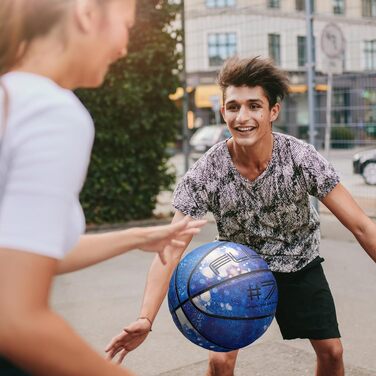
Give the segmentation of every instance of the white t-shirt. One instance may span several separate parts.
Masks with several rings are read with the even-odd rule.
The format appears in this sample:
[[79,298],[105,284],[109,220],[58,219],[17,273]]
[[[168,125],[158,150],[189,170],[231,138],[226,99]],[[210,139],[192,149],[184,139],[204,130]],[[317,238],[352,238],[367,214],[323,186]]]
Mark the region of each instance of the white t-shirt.
[[[9,113],[5,134],[0,141],[0,246],[17,250],[25,251],[60,259],[76,244],[85,227],[85,219],[78,199],[87,171],[94,135],[93,122],[88,112],[72,92],[64,89],[46,77],[22,72],[12,72],[0,77],[9,94]],[[4,118],[3,94],[0,90],[0,119]]]

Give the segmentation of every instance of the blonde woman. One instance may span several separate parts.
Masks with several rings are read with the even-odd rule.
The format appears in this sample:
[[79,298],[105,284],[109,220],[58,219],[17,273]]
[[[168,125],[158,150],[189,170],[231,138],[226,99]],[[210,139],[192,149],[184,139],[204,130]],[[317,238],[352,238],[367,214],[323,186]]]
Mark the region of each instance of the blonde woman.
[[0,0],[0,130],[0,375],[46,375],[50,376],[97,375],[132,375],[131,372],[109,363],[88,347],[68,325],[49,308],[48,300],[52,278],[55,274],[76,270],[96,263],[135,248],[158,252],[164,262],[163,251],[166,245],[183,246],[180,237],[197,233],[205,221],[193,221],[187,217],[177,224],[150,228],[137,228],[97,235],[82,235],[84,228],[84,218],[78,199],[88,166],[94,131],[91,117],[71,91],[78,87],[95,87],[101,84],[110,64],[126,54],[129,30],[134,22],[135,0]]

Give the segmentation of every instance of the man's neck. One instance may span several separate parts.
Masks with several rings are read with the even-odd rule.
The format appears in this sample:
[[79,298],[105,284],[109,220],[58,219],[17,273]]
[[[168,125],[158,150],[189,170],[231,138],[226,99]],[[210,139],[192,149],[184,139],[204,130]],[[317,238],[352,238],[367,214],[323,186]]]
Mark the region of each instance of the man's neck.
[[241,146],[234,143],[232,139],[229,142],[228,146],[231,157],[234,164],[241,174],[251,180],[253,180],[264,171],[265,171],[271,159],[272,155],[274,138],[272,133],[266,135],[262,140],[255,145],[249,146]]

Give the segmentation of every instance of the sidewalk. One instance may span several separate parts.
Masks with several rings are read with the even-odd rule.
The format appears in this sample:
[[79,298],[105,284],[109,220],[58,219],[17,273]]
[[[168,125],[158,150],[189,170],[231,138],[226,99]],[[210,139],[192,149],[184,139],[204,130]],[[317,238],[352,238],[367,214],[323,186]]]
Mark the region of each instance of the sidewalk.
[[[138,316],[148,267],[154,256],[148,253],[133,252],[82,271],[58,277],[55,282],[52,297],[53,305],[89,343],[101,353],[110,339]],[[352,235],[345,229],[330,215],[322,215],[322,255],[326,260],[323,265],[335,299],[345,353],[346,376],[376,376],[376,315],[376,279],[375,266],[369,258],[353,240]],[[175,327],[169,314],[166,302],[164,302],[153,327],[153,331],[143,345],[126,357],[127,365],[140,376],[203,376],[206,368],[207,352],[186,340]],[[240,353],[236,376],[293,376],[314,375],[315,358],[312,350],[307,340],[282,341],[277,325],[274,321],[263,337]],[[212,241],[216,233],[215,223],[210,222],[192,242],[190,250],[205,242]]]

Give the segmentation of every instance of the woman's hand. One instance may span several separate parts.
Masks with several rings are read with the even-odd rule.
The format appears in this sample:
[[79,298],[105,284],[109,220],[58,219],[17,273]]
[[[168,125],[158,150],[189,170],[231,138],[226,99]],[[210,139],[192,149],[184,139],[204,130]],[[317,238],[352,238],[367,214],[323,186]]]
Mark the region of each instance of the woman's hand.
[[128,353],[136,348],[144,341],[151,330],[151,323],[148,319],[144,318],[139,318],[128,326],[118,335],[114,337],[108,345],[105,350],[107,354],[107,359],[112,360],[118,353],[119,355],[117,362],[119,365]]
[[196,235],[207,222],[206,220],[193,220],[190,216],[185,216],[181,221],[167,225],[157,226],[144,228],[145,234],[145,240],[139,247],[141,250],[151,252],[158,252],[162,263],[166,265],[166,261],[164,251],[167,246],[171,246],[175,248],[181,249],[186,247],[186,242],[180,239],[187,235]]

